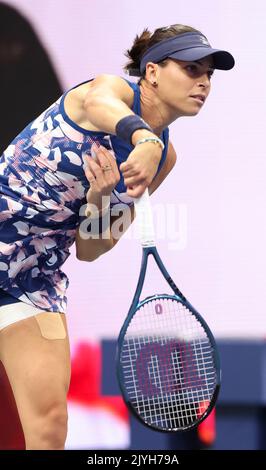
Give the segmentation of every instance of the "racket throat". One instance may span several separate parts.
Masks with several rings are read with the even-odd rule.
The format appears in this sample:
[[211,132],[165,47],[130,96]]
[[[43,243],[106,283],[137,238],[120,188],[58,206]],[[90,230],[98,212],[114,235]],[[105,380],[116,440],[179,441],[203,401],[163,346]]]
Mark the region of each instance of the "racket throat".
[[138,305],[140,301],[140,297],[142,293],[143,288],[147,270],[149,256],[152,255],[156,263],[167,283],[170,287],[174,293],[174,294],[179,296],[181,300],[186,301],[185,297],[178,288],[166,269],[163,263],[155,246],[143,247],[141,265],[140,272],[136,289],[130,309],[130,311],[134,310]]
[[188,301],[187,300],[180,290],[178,288],[166,269],[164,265],[156,248],[157,247],[152,247],[146,250],[148,250],[148,254],[152,254],[155,260],[157,265],[166,281],[175,294],[175,295],[179,296],[181,300],[186,301]]

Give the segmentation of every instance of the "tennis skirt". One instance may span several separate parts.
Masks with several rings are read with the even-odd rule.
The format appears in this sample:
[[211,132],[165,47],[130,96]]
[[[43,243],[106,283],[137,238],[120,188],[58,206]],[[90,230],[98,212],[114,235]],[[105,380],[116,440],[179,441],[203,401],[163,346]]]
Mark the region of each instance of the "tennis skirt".
[[12,296],[0,288],[0,330],[16,322],[30,317],[42,312],[43,311],[35,307],[27,304]]

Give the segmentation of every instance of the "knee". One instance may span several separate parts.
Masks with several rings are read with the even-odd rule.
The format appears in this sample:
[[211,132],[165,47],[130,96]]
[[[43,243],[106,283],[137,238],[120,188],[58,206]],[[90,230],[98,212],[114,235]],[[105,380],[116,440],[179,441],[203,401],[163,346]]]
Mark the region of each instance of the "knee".
[[29,434],[29,440],[25,435],[26,445],[27,449],[52,450],[57,450],[64,449],[65,442],[67,434],[67,427],[68,417],[66,404],[60,404],[56,403],[50,406],[46,413],[39,416],[36,419],[32,424]]
[[44,419],[42,431],[42,435],[44,442],[46,442],[53,445],[55,449],[65,448],[64,446],[67,434],[67,423],[68,421],[67,408],[65,404],[63,405],[56,404],[50,409]]
[[45,445],[46,444],[48,448],[59,449],[64,448],[67,432],[67,423],[68,419],[67,412],[67,408],[65,404],[54,404],[49,410],[43,418],[43,421],[41,429],[41,439]]

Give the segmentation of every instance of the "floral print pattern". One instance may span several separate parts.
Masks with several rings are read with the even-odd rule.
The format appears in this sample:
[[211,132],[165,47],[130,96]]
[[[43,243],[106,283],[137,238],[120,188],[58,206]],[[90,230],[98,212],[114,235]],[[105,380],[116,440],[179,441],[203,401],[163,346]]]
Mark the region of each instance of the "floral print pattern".
[[[66,313],[66,290],[69,282],[67,276],[60,270],[69,255],[69,249],[75,240],[76,230],[80,223],[79,209],[86,201],[86,193],[90,187],[84,172],[84,155],[90,152],[91,144],[96,140],[115,154],[119,164],[126,159],[132,148],[114,136],[84,130],[70,120],[64,110],[64,95],[26,127],[11,143],[0,158],[0,288],[19,300],[44,310]],[[132,201],[126,194],[126,190],[122,178],[112,194],[111,205],[122,202],[131,205]]]

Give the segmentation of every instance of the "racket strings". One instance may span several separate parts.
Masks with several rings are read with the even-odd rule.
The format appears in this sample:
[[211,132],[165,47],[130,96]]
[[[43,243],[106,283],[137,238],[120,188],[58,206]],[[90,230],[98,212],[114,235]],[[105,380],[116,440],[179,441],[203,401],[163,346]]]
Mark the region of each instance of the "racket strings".
[[127,329],[124,340],[120,358],[123,372],[124,385],[131,405],[146,423],[162,429],[180,429],[189,427],[199,420],[206,411],[212,399],[217,383],[212,344],[203,326],[194,314],[181,303],[170,298],[165,298],[157,300],[149,300],[135,313]]

